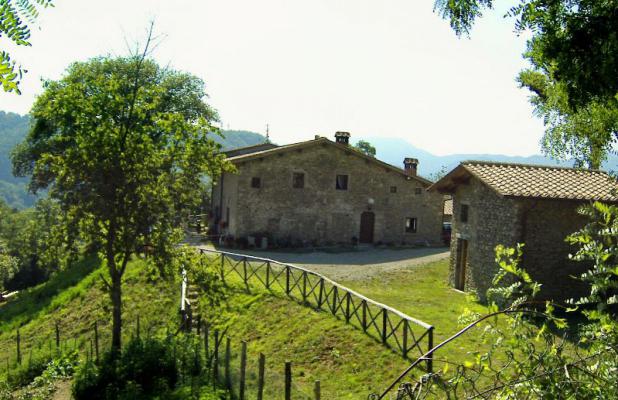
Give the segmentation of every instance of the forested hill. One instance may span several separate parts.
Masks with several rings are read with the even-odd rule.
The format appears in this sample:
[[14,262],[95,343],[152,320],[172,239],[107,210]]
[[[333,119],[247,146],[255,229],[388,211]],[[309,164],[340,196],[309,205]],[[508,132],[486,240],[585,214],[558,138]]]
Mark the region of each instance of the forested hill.
[[[18,114],[0,111],[0,198],[4,200],[10,207],[19,209],[29,207],[34,204],[36,197],[27,193],[27,178],[17,178],[12,175],[12,168],[10,158],[10,153],[13,147],[24,139],[29,129],[29,120],[28,116],[22,116]],[[265,137],[257,133],[239,130],[230,130],[221,132],[223,136],[213,135],[213,140],[221,144],[224,150],[228,150],[241,147],[249,146],[265,142]]]
[[28,131],[29,123],[29,117],[17,114],[0,111],[0,198],[3,198],[10,207],[19,208],[24,208],[33,205],[35,200],[35,196],[29,195],[26,189],[27,179],[23,178],[15,178],[12,174],[12,168],[10,158],[10,150],[17,144],[22,141]]
[[213,135],[212,138],[215,142],[222,144],[223,150],[229,150],[263,143],[267,140],[263,135],[254,132],[241,130],[225,130],[221,132],[223,136]]

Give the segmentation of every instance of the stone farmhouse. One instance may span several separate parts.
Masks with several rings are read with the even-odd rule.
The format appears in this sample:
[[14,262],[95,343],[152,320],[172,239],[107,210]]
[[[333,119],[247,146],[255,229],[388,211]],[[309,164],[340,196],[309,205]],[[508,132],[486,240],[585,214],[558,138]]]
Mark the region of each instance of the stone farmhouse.
[[565,241],[565,237],[584,226],[586,219],[576,213],[576,208],[583,204],[595,200],[610,202],[618,201],[616,181],[604,172],[567,168],[487,162],[468,161],[462,163],[429,188],[429,192],[454,195],[453,209],[450,272],[449,281],[457,290],[476,291],[482,301],[498,269],[495,260],[495,245],[514,246],[518,243],[525,243],[522,264],[534,280],[542,284],[541,297],[559,300],[578,297],[588,289],[583,283],[573,279],[587,269],[584,265],[568,260],[568,254],[574,251]]
[[227,152],[228,159],[237,169],[237,173],[224,173],[213,188],[210,231],[235,240],[248,238],[260,246],[264,237],[270,244],[293,245],[315,245],[366,243],[437,245],[441,243],[443,204],[442,195],[425,191],[432,183],[417,175],[418,160],[411,158],[404,159],[404,170],[366,155],[349,146],[350,133],[337,131],[335,142],[317,135],[313,140],[282,146],[264,144]]

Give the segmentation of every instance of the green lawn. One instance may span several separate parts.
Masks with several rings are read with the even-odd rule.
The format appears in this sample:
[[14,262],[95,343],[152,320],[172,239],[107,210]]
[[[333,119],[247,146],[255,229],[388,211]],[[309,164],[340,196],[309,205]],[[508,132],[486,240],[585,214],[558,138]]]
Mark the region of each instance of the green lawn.
[[[258,354],[263,352],[266,357],[266,398],[273,398],[282,394],[284,381],[284,361],[292,361],[294,399],[311,399],[315,380],[321,381],[322,397],[326,399],[366,399],[370,392],[381,392],[409,363],[398,354],[382,346],[376,338],[367,336],[357,327],[350,325],[326,312],[305,306],[280,294],[273,295],[262,289],[252,288],[250,293],[230,279],[225,301],[219,307],[210,307],[204,313],[214,329],[225,330],[232,343],[231,378],[237,385],[240,342],[245,339],[248,348],[247,373],[249,399],[255,398]],[[98,321],[103,344],[109,340],[109,302],[99,277],[103,270],[98,259],[89,259],[58,275],[48,282],[21,294],[18,299],[0,307],[0,376],[5,372],[6,358],[15,359],[15,332],[19,325],[22,339],[22,353],[27,359],[31,348],[36,352],[46,352],[54,338],[54,325],[58,322],[62,339],[72,338],[62,346],[76,346],[87,350],[90,345],[94,320]],[[450,289],[446,282],[448,265],[446,260],[375,276],[364,281],[357,280],[341,283],[375,300],[389,305],[435,326],[435,344],[458,330],[457,318],[467,309],[482,313],[485,309],[461,293]],[[124,289],[124,307],[125,333],[127,337],[135,332],[135,320],[140,314],[142,330],[173,329],[178,325],[179,282],[162,280],[150,281],[144,271],[144,261],[132,261],[127,272]],[[478,334],[472,334],[444,349],[436,356],[461,363],[469,357],[468,352],[478,350],[482,345]],[[223,358],[224,343],[220,349]]]
[[[449,263],[448,258],[440,261],[422,265],[415,265],[408,268],[374,276],[365,280],[355,280],[340,282],[344,285],[366,296],[395,308],[413,317],[421,320],[434,326],[434,344],[438,344],[462,328],[457,319],[467,310],[482,314],[487,312],[486,307],[478,303],[473,296],[452,289],[447,282]],[[438,359],[446,359],[450,361],[462,363],[468,358],[468,352],[477,351],[485,346],[482,341],[478,327],[459,339],[449,344],[434,356]]]

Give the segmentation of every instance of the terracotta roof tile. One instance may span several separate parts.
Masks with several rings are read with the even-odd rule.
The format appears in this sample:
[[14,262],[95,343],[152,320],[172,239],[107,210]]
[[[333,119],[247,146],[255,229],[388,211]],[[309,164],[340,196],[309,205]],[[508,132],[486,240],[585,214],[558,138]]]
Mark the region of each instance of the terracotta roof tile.
[[466,161],[461,164],[467,171],[504,196],[586,200],[618,201],[618,181],[603,171],[532,165],[483,162],[477,161]]

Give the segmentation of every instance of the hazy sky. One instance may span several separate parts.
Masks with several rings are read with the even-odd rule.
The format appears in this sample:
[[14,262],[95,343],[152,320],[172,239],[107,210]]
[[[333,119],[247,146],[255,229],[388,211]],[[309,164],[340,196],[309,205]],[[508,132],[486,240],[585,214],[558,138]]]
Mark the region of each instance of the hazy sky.
[[144,38],[150,20],[155,19],[155,31],[163,36],[154,56],[160,63],[193,73],[205,80],[210,102],[220,113],[224,128],[252,130],[263,133],[268,122],[272,140],[281,144],[309,139],[318,134],[331,137],[337,129],[351,132],[353,142],[360,137],[398,137],[436,154],[463,153],[499,153],[518,155],[538,154],[543,127],[541,121],[533,117],[527,91],[517,87],[515,76],[526,64],[521,55],[525,47],[525,39],[514,35],[512,21],[502,19],[503,11],[494,11],[478,22],[470,39],[456,37],[446,22],[433,12],[433,0],[221,0],[165,1],[143,0],[55,0],[56,7],[44,11],[32,38],[33,48],[8,49],[29,71],[23,83],[21,97],[0,92],[0,110],[26,113],[41,89],[40,78],[58,79],[70,62],[105,54],[122,55],[127,52],[126,40],[133,43]]

